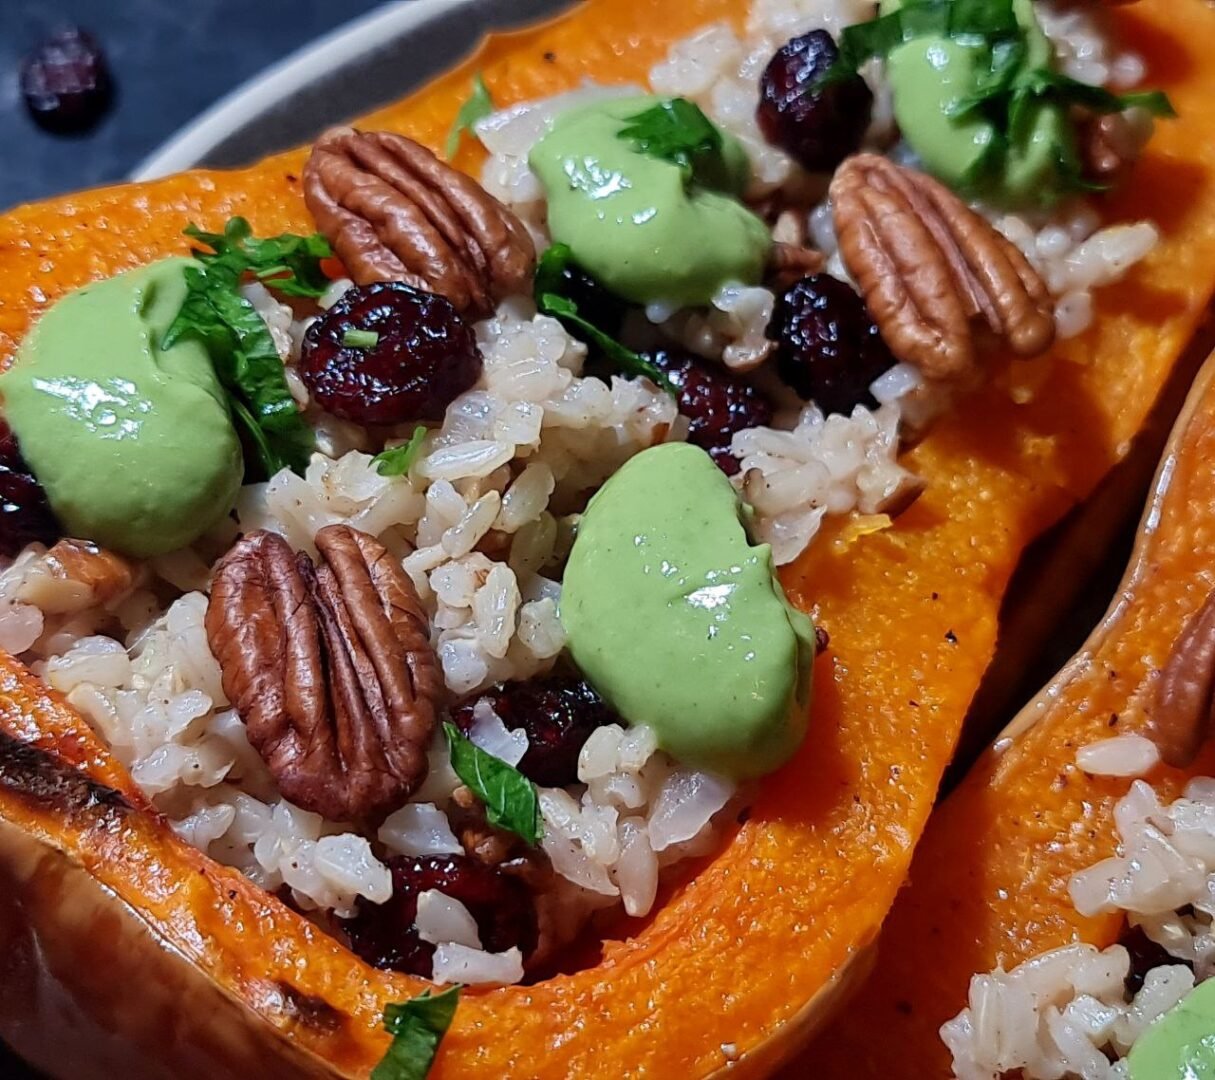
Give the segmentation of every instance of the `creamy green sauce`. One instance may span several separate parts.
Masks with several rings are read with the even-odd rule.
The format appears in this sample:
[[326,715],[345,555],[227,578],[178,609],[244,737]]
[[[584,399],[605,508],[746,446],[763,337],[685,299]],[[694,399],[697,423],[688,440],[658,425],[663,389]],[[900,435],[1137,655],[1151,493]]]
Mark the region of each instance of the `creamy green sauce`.
[[580,526],[564,578],[560,614],[575,662],[593,685],[630,723],[652,726],[660,746],[683,763],[736,778],[752,778],[772,771],[791,756],[804,737],[809,707],[814,637],[812,620],[789,605],[775,573],[770,547],[750,544],[740,519],[740,504],[729,481],[702,449],[684,444],[668,444],[640,453],[619,470],[591,501]]
[[654,96],[603,101],[571,110],[558,117],[551,132],[532,149],[529,162],[548,195],[548,223],[554,242],[568,244],[577,262],[615,294],[636,303],[665,302],[681,305],[707,304],[720,286],[731,281],[758,284],[772,241],[765,223],[738,202],[749,173],[745,153],[735,138],[723,132],[720,159],[691,180],[677,164],[648,155],[618,135],[633,118],[665,100]]
[[1215,980],[1209,980],[1196,987],[1177,1005],[1148,1027],[1135,1043],[1129,1056],[1130,1080],[1215,1080]]
[[[979,88],[979,76],[989,70],[984,48],[940,35],[914,39],[894,49],[887,59],[887,71],[892,89],[895,115],[901,131],[929,172],[954,188],[971,187],[972,171],[997,136],[992,125],[978,113],[957,117],[950,112]],[[1028,109],[1026,121],[1014,138],[999,174],[983,178],[980,188],[992,198],[1005,203],[1028,203],[1048,201],[1057,194],[1056,181],[1062,160],[1074,152],[1074,137],[1062,106],[1039,101]],[[1049,67],[1054,57],[1053,47],[1039,26],[1031,0],[1014,0],[1015,15],[1027,33],[1030,64]],[[882,0],[880,10],[883,15],[898,9],[902,0]]]
[[201,343],[183,340],[165,352],[158,344],[186,298],[185,259],[170,259],[74,291],[50,308],[27,336],[11,369],[0,378],[4,415],[17,437],[23,455],[46,492],[53,511],[67,533],[137,557],[164,553],[189,544],[231,510],[243,475],[241,448],[209,356]]

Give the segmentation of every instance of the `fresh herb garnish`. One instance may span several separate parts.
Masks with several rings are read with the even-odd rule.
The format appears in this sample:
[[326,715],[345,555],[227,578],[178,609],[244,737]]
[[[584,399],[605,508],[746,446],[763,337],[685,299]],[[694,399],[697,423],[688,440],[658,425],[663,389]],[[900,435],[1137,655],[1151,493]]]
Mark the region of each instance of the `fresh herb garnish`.
[[341,342],[343,346],[354,348],[375,348],[381,338],[378,332],[353,329],[344,332]]
[[576,337],[597,349],[614,367],[631,376],[648,378],[670,393],[676,392],[668,377],[655,365],[637,353],[629,349],[580,315],[577,302],[562,294],[564,271],[573,264],[572,250],[566,244],[555,244],[548,247],[539,259],[535,276],[535,300],[540,313],[556,318]]
[[[951,107],[953,117],[978,117],[989,125],[992,135],[965,178],[965,186],[979,190],[990,177],[1000,175],[1011,153],[1030,139],[1033,126],[1045,106],[1066,110],[1076,105],[1097,113],[1114,113],[1138,106],[1157,116],[1176,116],[1167,95],[1157,91],[1117,95],[1101,87],[1083,83],[1052,70],[1041,49],[1032,46],[1030,31],[1018,21],[1012,0],[910,0],[891,13],[845,29],[841,34],[838,59],[821,79],[820,86],[854,76],[868,60],[885,57],[902,43],[929,36],[950,38],[970,47],[986,50],[986,63],[979,62],[978,88]],[[1074,140],[1069,137],[1059,144],[1056,173],[1061,190],[1100,190],[1100,186],[1085,180]]]
[[461,105],[446,141],[446,156],[449,160],[454,157],[459,148],[461,140],[465,132],[472,133],[476,122],[491,114],[495,108],[489,91],[480,72],[473,79],[473,94]]
[[717,166],[724,143],[721,133],[696,104],[684,98],[671,98],[627,119],[626,126],[619,131],[619,138],[632,142],[637,150],[650,156],[678,165],[689,182],[704,168]]
[[1167,94],[1161,91],[1143,91],[1118,95],[1100,86],[1087,84],[1046,68],[1037,68],[1023,73],[1017,84],[1011,88],[1014,93],[1018,91],[1031,96],[1048,98],[1063,105],[1078,105],[1097,113],[1113,113],[1140,107],[1155,117],[1172,118],[1178,116]]
[[371,1080],[424,1080],[433,1064],[438,1048],[452,1021],[457,1007],[461,986],[455,985],[434,995],[428,990],[406,1002],[388,1004],[385,1009],[384,1027],[394,1038],[383,1058],[371,1073]]
[[402,476],[408,473],[417,457],[427,433],[427,427],[418,424],[408,442],[384,450],[373,457],[378,474],[385,477]]
[[448,741],[452,768],[460,779],[485,805],[487,819],[491,825],[515,833],[531,845],[537,844],[543,833],[537,790],[534,784],[514,767],[482,750],[450,723],[443,724]]
[[833,82],[854,76],[869,59],[886,57],[897,46],[918,37],[933,36],[978,39],[973,43],[994,45],[1003,39],[1017,39],[1024,33],[1015,16],[1012,0],[912,0],[889,14],[845,28],[840,35],[838,59],[823,77],[823,82]]
[[[247,447],[255,453],[261,473],[268,477],[286,467],[302,473],[314,448],[314,438],[288,388],[282,362],[265,321],[239,291],[244,274],[250,273],[284,295],[316,298],[323,294],[331,284],[320,268],[320,261],[332,252],[322,236],[285,235],[261,240],[253,238],[244,218],[232,218],[222,234],[206,233],[191,225],[185,234],[211,249],[193,251],[199,265],[186,268],[187,295],[180,311],[163,337],[162,349],[190,336],[205,345],[228,397],[234,422],[245,434]],[[246,468],[254,476],[259,470]]]
[[208,266],[222,260],[240,267],[241,272],[250,272],[270,288],[283,295],[310,298],[321,298],[333,283],[321,269],[321,261],[332,256],[332,250],[326,238],[319,234],[304,235],[286,234],[262,239],[254,238],[250,224],[243,217],[233,217],[227,223],[223,234],[206,233],[191,225],[185,230],[186,235],[212,249],[213,254],[195,249],[194,256]]

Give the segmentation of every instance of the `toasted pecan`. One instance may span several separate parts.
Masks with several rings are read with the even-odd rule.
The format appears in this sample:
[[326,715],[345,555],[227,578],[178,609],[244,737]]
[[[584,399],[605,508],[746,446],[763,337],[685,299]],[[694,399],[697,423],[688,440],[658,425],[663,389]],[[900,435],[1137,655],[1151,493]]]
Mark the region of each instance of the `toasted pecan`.
[[522,221],[471,178],[447,165],[421,144],[391,132],[361,132],[345,126],[328,131],[316,142],[304,171],[304,198],[319,227],[357,284],[395,280],[445,296],[459,310],[481,317],[490,314],[500,299],[529,290],[535,266],[535,247]]
[[1161,674],[1153,708],[1147,718],[1143,734],[1155,741],[1164,762],[1175,767],[1185,767],[1192,762],[1215,726],[1215,592],[1211,593],[1201,609],[1188,621],[1177,639]]
[[66,614],[119,602],[141,583],[146,573],[139,565],[90,541],[70,539],[60,539],[43,554],[17,590],[17,599],[33,604],[48,614]]
[[830,188],[842,259],[862,292],[874,319],[895,356],[914,365],[931,379],[963,377],[977,365],[974,323],[980,320],[1018,355],[1031,356],[1046,350],[1054,339],[1053,301],[1041,278],[1018,249],[938,181],[876,155],[860,153],[839,166]]
[[1084,178],[1093,183],[1109,186],[1122,182],[1131,171],[1152,131],[1152,119],[1145,114],[1139,119],[1124,113],[1082,115],[1076,128]]
[[220,664],[225,691],[247,728],[248,736],[274,776],[285,798],[334,822],[380,818],[403,803],[425,778],[429,745],[443,691],[437,661],[429,642],[429,624],[408,578],[384,548],[372,537],[340,524],[322,529],[315,539],[323,560],[318,566],[305,554],[295,554],[281,537],[261,530],[244,537],[217,566],[206,618],[208,641]]

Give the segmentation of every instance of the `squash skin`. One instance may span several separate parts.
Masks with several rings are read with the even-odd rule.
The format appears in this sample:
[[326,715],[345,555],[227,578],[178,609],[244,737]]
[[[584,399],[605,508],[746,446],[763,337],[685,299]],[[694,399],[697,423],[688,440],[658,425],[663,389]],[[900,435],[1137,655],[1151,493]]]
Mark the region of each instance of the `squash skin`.
[[[7,821],[0,824],[0,1011],[17,1022],[5,1026],[6,1039],[31,1063],[55,1076],[168,1080],[175,1075],[203,1075],[212,1069],[231,1076],[246,1070],[276,1080],[333,1076],[331,1068],[306,1054],[281,1031],[251,1019],[247,1007],[178,953],[131,907],[107,891],[76,859]],[[58,811],[88,814],[91,828],[104,829],[131,809],[124,803],[102,801],[90,808]],[[300,1022],[324,1023],[328,1017],[307,1012],[307,1002],[301,1002]],[[158,1052],[167,1037],[172,1038],[174,1060],[168,1061]],[[46,1032],[51,1021],[56,1027],[52,1038]],[[27,1027],[22,1018],[36,1018]]]
[[[1124,920],[1118,913],[1083,918],[1071,904],[1065,887],[1069,876],[1115,852],[1114,805],[1128,790],[1130,780],[1089,776],[1075,765],[1076,748],[1114,734],[1142,733],[1154,700],[1159,673],[1184,625],[1204,604],[1211,588],[1209,572],[1215,557],[1215,477],[1209,466],[1215,452],[1215,359],[1212,355],[1195,382],[1158,469],[1129,566],[1107,614],[1077,655],[1020,713],[935,814],[913,859],[909,886],[901,894],[881,935],[879,967],[845,1015],[806,1052],[823,1077],[950,1077],[949,1054],[937,1035],[940,1025],[966,1006],[970,976],[1001,966],[1006,970],[1041,952],[1080,940],[1103,948],[1118,941]],[[1215,744],[1208,743],[1196,761],[1184,770],[1158,766],[1146,779],[1166,802],[1179,796],[1189,778],[1215,773]],[[874,1025],[884,1033],[881,1041],[872,1039]]]
[[[816,673],[817,700],[806,745],[791,764],[763,784],[751,813],[724,850],[627,940],[606,942],[600,965],[532,987],[467,993],[436,1062],[434,1077],[705,1076],[727,1069],[726,1043],[742,1056],[728,1071],[734,1077],[766,1076],[826,1016],[833,986],[847,984],[865,958],[906,871],[973,692],[993,653],[1000,597],[1025,544],[1081,500],[1124,454],[1208,303],[1215,280],[1215,167],[1204,109],[1215,88],[1204,59],[1215,52],[1215,16],[1198,0],[1144,0],[1116,14],[1183,111],[1183,120],[1162,127],[1139,171],[1140,187],[1110,202],[1111,218],[1157,217],[1166,241],[1127,281],[1100,294],[1098,326],[1045,359],[997,367],[993,382],[941,422],[907,458],[930,487],[892,530],[847,542],[835,523],[784,580],[796,604],[815,611],[833,640]],[[0,786],[0,820],[22,832],[42,857],[65,857],[127,907],[114,910],[143,924],[244,1008],[222,1017],[221,1045],[250,1048],[248,1061],[217,1056],[200,1068],[192,1043],[166,1033],[157,1062],[178,1078],[255,1076],[286,1039],[322,1077],[365,1076],[384,1051],[383,1005],[421,992],[423,981],[372,970],[242,877],[185,846],[151,813],[125,814],[119,829],[30,808],[20,795]],[[44,306],[77,285],[187,248],[180,231],[189,219],[210,230],[239,212],[261,233],[309,228],[297,187],[302,154],[296,151],[235,173],[203,172],[24,207],[0,219],[0,355],[6,359]],[[477,67],[501,103],[567,88],[587,73],[637,80],[671,41],[714,19],[738,18],[735,0],[656,4],[643,0],[594,0],[550,28],[503,38],[434,87],[365,121],[439,144]],[[0,659],[0,731],[49,750],[145,809],[147,803],[74,713],[9,659]],[[11,1010],[4,1003],[38,1000],[15,984],[0,1006],[0,1032],[25,1047],[57,1039],[63,1025],[57,1010]],[[147,1037],[133,1020],[113,1035],[130,1056],[108,1071],[138,1075]],[[283,981],[333,1021],[323,1030],[282,1007]],[[0,936],[20,941],[36,895],[0,910]],[[65,994],[87,998],[87,981],[59,968]],[[38,928],[44,940],[74,933],[48,917]],[[466,146],[459,161],[472,169],[478,154]],[[1012,390],[1029,392],[1029,403],[1013,404]]]

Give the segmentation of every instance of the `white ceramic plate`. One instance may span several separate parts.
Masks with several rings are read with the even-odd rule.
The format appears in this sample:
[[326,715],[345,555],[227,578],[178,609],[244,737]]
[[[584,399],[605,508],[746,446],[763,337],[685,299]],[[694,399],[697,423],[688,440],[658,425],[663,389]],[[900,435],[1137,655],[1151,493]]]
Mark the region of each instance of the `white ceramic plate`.
[[305,142],[325,128],[397,99],[449,67],[471,51],[487,32],[522,26],[551,16],[570,6],[573,0],[394,0],[305,47],[234,90],[165,143],[132,171],[132,180],[149,179],[201,165],[224,167],[246,164],[272,152]]

